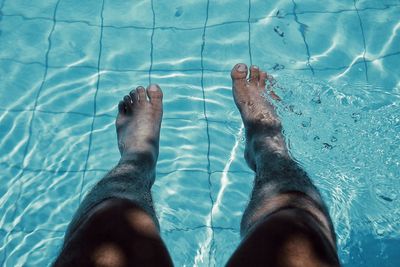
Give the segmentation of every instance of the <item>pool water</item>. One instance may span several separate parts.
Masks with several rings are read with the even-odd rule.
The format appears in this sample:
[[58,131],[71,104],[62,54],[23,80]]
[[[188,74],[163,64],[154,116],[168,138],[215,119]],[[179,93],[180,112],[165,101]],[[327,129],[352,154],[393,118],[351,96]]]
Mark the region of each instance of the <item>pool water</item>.
[[23,0],[0,0],[0,266],[48,266],[54,259],[61,245],[66,227],[86,192],[117,163],[119,156],[114,125],[118,101],[135,86],[158,82],[164,92],[164,118],[162,126],[160,154],[153,193],[164,239],[177,266],[223,266],[239,242],[239,223],[251,191],[253,175],[243,159],[244,139],[240,116],[232,100],[229,73],[235,63],[257,64],[277,79],[276,92],[284,101],[275,104],[284,125],[284,133],[293,156],[308,172],[326,200],[337,231],[340,258],[344,266],[400,266],[400,158],[400,0],[331,1],[199,0],[186,1],[60,0],[35,1]]

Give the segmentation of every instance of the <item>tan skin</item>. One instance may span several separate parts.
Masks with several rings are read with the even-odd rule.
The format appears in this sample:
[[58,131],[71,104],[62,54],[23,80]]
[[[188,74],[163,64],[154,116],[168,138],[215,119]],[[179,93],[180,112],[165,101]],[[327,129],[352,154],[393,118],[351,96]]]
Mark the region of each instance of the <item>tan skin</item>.
[[[249,76],[247,65],[238,64],[232,69],[233,98],[241,114],[246,131],[245,160],[256,175],[255,184],[249,204],[244,213],[241,226],[242,242],[227,263],[228,266],[339,266],[336,250],[335,236],[329,216],[322,200],[306,174],[290,157],[281,131],[282,127],[273,105],[262,96],[266,89],[266,81],[270,76],[252,65]],[[155,167],[157,160],[162,112],[162,90],[156,85],[151,85],[146,89],[139,87],[124,98],[119,104],[119,112],[116,122],[118,141],[121,157],[119,164],[89,193],[88,199],[107,184],[119,179],[121,184],[127,183],[134,200],[108,198],[81,216],[77,211],[76,219],[72,222],[60,255],[54,265],[59,266],[172,266],[172,261],[159,233],[158,222],[153,208],[150,190],[155,178]],[[272,97],[279,101],[278,96],[271,92]]]

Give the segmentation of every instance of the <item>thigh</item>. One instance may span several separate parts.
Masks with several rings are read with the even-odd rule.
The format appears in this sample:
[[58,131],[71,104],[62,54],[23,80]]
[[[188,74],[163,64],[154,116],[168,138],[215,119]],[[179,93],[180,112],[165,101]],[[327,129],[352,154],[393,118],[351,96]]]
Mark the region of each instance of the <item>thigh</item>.
[[336,251],[324,233],[319,222],[309,213],[301,209],[295,208],[283,208],[269,215],[259,223],[246,235],[241,243],[228,262],[226,266],[340,266]]
[[168,252],[151,217],[145,213],[142,209],[130,201],[121,199],[110,199],[103,202],[96,207],[94,212],[89,214],[81,224],[67,239],[59,256],[53,266],[172,266],[172,261]]

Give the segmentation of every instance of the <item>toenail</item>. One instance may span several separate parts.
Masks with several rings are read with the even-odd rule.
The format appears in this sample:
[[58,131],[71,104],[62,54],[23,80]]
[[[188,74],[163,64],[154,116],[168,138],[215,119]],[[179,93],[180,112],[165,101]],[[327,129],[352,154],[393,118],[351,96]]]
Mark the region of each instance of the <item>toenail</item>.
[[236,67],[236,68],[239,72],[243,72],[246,71],[246,66],[243,64],[238,64]]
[[156,84],[152,84],[149,86],[149,90],[152,91],[157,91],[161,88]]
[[142,86],[139,86],[135,89],[140,90],[146,89]]
[[254,69],[259,69],[258,66],[254,65],[251,67]]

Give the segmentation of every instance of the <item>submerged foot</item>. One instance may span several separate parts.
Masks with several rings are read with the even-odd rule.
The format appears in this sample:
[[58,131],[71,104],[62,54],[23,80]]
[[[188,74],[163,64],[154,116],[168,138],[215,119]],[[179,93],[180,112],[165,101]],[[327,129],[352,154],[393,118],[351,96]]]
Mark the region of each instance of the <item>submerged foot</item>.
[[267,73],[259,70],[257,66],[251,66],[249,78],[247,80],[248,72],[248,67],[244,64],[237,64],[232,70],[231,74],[233,85],[233,96],[236,104],[240,112],[246,131],[246,139],[245,158],[250,167],[255,170],[257,166],[257,156],[261,154],[266,154],[275,155],[283,157],[288,157],[288,153],[281,130],[282,130],[281,122],[277,116],[274,108],[270,102],[265,98]]
[[162,92],[158,85],[151,85],[146,89],[141,86],[130,92],[129,95],[124,96],[123,100],[119,102],[118,108],[119,112],[116,121],[116,127],[118,140],[118,144],[122,160],[137,160],[145,158],[152,168],[155,164],[158,156],[160,129],[162,117]]

